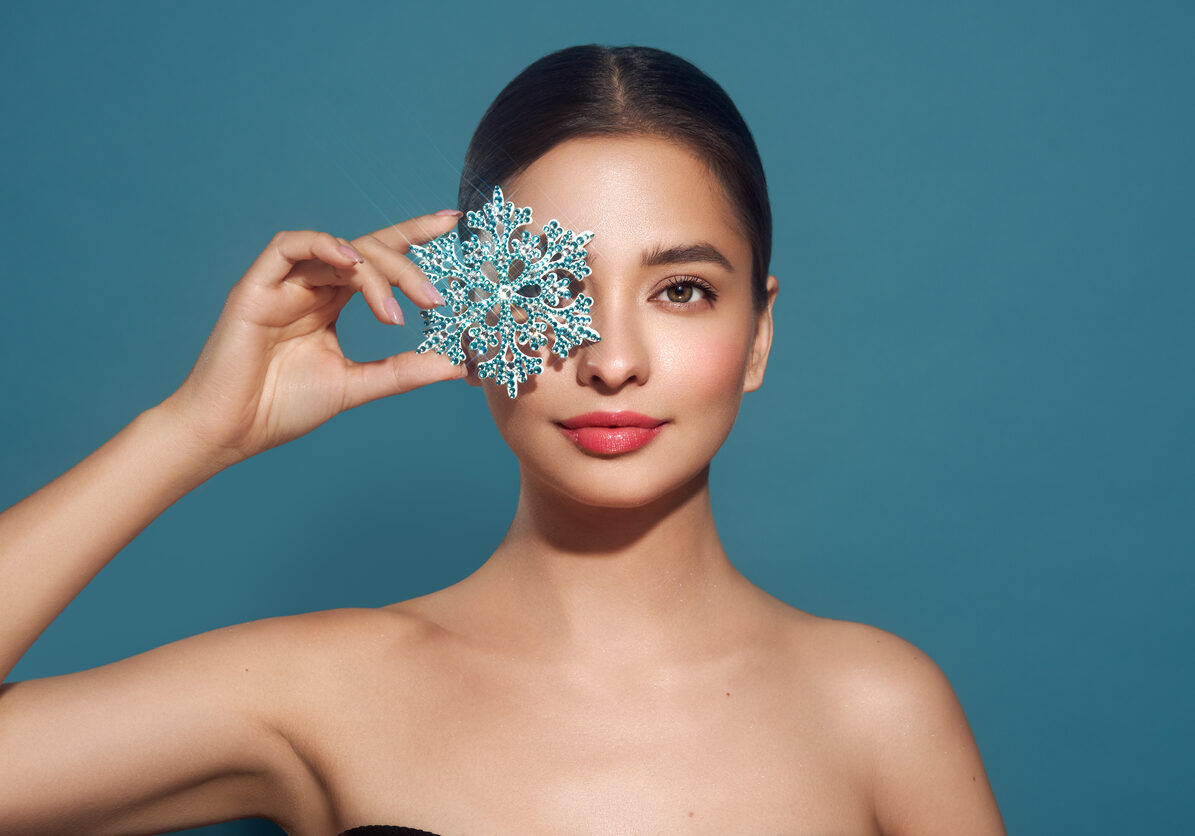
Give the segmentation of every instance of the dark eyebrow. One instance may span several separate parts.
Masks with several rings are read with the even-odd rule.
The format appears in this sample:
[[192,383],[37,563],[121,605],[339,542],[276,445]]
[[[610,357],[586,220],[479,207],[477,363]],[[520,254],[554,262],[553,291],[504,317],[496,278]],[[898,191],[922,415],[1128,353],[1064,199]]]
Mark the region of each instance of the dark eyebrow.
[[728,272],[733,272],[733,268],[729,260],[716,248],[712,244],[704,243],[681,245],[665,248],[658,246],[653,250],[645,254],[642,263],[644,267],[700,262],[708,262],[724,267]]

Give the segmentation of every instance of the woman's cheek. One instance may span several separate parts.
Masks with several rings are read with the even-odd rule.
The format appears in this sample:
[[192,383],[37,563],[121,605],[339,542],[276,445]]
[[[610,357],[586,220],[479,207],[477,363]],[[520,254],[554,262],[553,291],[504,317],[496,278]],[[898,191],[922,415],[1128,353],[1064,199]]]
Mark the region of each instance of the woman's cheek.
[[701,436],[708,436],[708,443],[701,444],[707,454],[712,455],[729,433],[737,416],[741,401],[749,348],[740,328],[730,333],[707,329],[701,333],[701,338],[678,341],[669,346],[667,356],[661,358],[667,371],[661,382],[668,388],[670,405],[675,411],[675,417],[693,428],[701,427]]
[[713,329],[695,330],[685,335],[689,339],[673,339],[666,349],[662,361],[669,384],[702,393],[708,397],[732,397],[736,405],[743,385],[750,345],[739,329],[723,331]]

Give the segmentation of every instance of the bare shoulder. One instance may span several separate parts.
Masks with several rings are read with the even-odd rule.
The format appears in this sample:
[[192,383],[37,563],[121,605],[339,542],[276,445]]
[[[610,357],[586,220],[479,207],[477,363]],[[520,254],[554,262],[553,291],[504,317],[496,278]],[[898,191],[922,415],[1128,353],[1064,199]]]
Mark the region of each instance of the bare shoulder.
[[927,653],[907,640],[874,626],[804,615],[793,627],[802,670],[812,671],[829,702],[842,708],[833,719],[845,738],[856,742],[869,760],[876,815],[884,833],[1004,834],[1003,825],[968,721],[948,677]]
[[287,722],[325,700],[336,700],[343,689],[355,687],[365,674],[383,664],[389,667],[426,663],[434,654],[432,647],[441,630],[434,622],[399,605],[389,607],[336,609],[270,618],[236,625],[207,634],[207,640],[222,646],[211,655],[227,659],[231,655],[240,660],[236,672],[245,679],[256,703],[284,733]]
[[863,748],[873,749],[880,738],[890,744],[895,736],[920,724],[965,724],[962,708],[945,674],[929,655],[914,644],[890,632],[861,623],[825,618],[794,611],[786,641],[795,674],[821,694],[825,705],[839,707],[827,721],[833,723],[840,737],[857,742]]
[[268,619],[227,628],[231,640],[244,647],[244,674],[255,679],[252,686],[275,727],[293,743],[319,730],[325,717],[343,714],[345,707],[384,686],[393,697],[405,688],[402,683],[442,665],[446,630],[416,607],[403,603],[377,608],[343,608]]
[[281,654],[291,663],[323,657],[329,654],[350,659],[354,651],[372,652],[381,648],[413,645],[436,634],[436,625],[421,615],[400,605],[377,608],[343,608],[270,618],[239,624],[209,634],[214,637],[224,634],[223,641],[244,647],[247,651],[268,656]]
[[888,631],[861,623],[806,615],[801,624],[801,651],[826,679],[825,685],[841,692],[853,694],[856,707],[877,715],[903,710],[924,711],[952,711],[957,705],[957,700],[946,676],[930,656],[919,647]]

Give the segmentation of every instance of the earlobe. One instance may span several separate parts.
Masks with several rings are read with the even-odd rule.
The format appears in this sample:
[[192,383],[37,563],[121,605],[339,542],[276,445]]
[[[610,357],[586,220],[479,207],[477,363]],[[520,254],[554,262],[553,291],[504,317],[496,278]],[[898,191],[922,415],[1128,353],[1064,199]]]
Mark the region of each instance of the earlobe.
[[769,275],[766,281],[766,300],[764,309],[758,314],[752,348],[744,384],[744,392],[756,391],[762,384],[773,336],[773,308],[778,292],[779,283],[775,276]]

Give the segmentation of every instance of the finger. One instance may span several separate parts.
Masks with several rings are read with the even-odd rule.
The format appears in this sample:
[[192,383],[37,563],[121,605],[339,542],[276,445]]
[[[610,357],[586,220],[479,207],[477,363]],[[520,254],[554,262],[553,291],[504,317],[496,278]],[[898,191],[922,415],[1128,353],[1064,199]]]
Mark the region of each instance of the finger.
[[351,367],[345,394],[345,410],[376,399],[409,391],[436,382],[463,378],[466,372],[463,365],[453,365],[447,358],[435,353],[418,354],[412,351],[375,361],[355,364]]
[[298,262],[313,259],[322,261],[335,268],[345,269],[362,262],[362,257],[341,249],[344,242],[325,232],[305,231],[283,231],[276,233],[269,243],[246,272],[245,279],[258,284],[280,284]]
[[442,210],[437,213],[416,217],[402,223],[387,227],[357,239],[352,244],[386,274],[388,282],[399,287],[406,296],[423,308],[430,308],[445,304],[442,295],[426,278],[416,265],[405,256],[412,244],[421,244],[452,230],[462,213],[455,210]]
[[[257,261],[249,270],[257,281],[280,281],[276,278],[280,271],[283,278],[294,273],[295,282],[310,287],[329,285],[343,285],[361,293],[367,304],[377,319],[385,324],[404,325],[404,317],[386,276],[376,267],[368,263],[360,252],[343,239],[322,231],[279,232],[259,258],[262,263],[259,273]],[[295,265],[304,261],[321,261],[333,269],[295,269]]]
[[436,213],[415,217],[401,223],[385,227],[371,233],[372,237],[380,241],[392,250],[401,254],[407,253],[411,244],[424,244],[436,237],[452,230],[462,215],[459,211],[446,209]]
[[[284,278],[289,277],[294,284],[310,288],[326,286],[345,286],[361,294],[377,319],[386,324],[404,324],[403,315],[386,276],[375,266],[368,263],[362,254],[345,240],[326,233],[305,231],[279,233],[259,258],[261,265],[256,263],[249,271],[257,281],[277,281],[276,274],[285,268]],[[300,262],[309,262],[299,267]]]
[[[289,281],[295,285],[310,288],[329,286],[347,287],[354,292],[360,292],[377,319],[385,324],[404,324],[403,315],[386,276],[343,239],[329,236],[331,243],[339,254],[353,252],[353,263],[343,267],[332,264],[323,264],[316,260],[308,260],[303,264],[296,264],[289,274]],[[326,254],[328,243],[318,240],[313,248],[321,258]]]
[[[372,261],[378,253],[373,253],[367,261],[334,271],[336,278],[346,283],[354,289],[360,291],[367,304],[378,320],[386,324],[404,325],[404,319],[401,308],[392,291],[390,281],[383,267]],[[337,239],[347,246],[343,239]]]
[[438,289],[430,282],[416,264],[406,256],[397,252],[372,235],[368,235],[355,240],[354,244],[367,258],[369,262],[382,272],[391,285],[397,286],[404,294],[422,308],[432,308],[446,303]]

